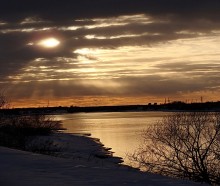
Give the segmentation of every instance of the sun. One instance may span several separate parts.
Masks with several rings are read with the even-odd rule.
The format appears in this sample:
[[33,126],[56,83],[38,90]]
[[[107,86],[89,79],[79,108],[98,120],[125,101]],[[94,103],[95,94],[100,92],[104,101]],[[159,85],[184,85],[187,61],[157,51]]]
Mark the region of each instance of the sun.
[[60,41],[58,39],[51,37],[52,38],[47,38],[42,40],[38,42],[38,46],[39,45],[46,48],[54,48],[58,46],[59,44],[60,46]]

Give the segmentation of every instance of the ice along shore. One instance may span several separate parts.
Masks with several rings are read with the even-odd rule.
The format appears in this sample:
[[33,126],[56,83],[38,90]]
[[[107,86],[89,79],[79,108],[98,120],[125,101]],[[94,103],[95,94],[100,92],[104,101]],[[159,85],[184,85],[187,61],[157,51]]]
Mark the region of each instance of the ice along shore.
[[[190,181],[174,179],[158,175],[148,173],[144,173],[126,166],[120,165],[121,159],[112,156],[111,152],[100,143],[99,140],[86,136],[74,134],[58,133],[50,137],[58,146],[62,147],[59,154],[57,154],[58,157],[51,156],[16,150],[3,147],[0,147],[0,186],[46,186],[50,185],[57,186],[84,186],[91,185],[89,186],[104,185],[135,185],[142,186],[153,185],[157,186],[161,185],[168,186],[188,185],[186,186],[200,185],[200,183],[195,183]],[[42,142],[47,139],[41,138]]]

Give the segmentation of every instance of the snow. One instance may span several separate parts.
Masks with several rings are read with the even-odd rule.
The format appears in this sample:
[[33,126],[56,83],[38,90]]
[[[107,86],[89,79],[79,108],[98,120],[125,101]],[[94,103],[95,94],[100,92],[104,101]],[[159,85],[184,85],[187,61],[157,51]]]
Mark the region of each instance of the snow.
[[[186,186],[200,185],[200,183],[196,183],[186,180],[182,180],[165,177],[164,176],[141,172],[137,170],[127,166],[119,164],[122,160],[116,157],[112,157],[112,153],[100,143],[98,139],[90,138],[89,136],[85,136],[74,134],[57,133],[57,134],[50,136],[50,137],[57,146],[60,147],[60,151],[56,153],[56,157],[11,149],[3,147],[0,147],[0,186],[47,186],[51,185],[56,186],[67,186],[72,185],[76,186],[99,185],[131,185],[146,186],[150,185],[157,186],[161,185],[166,186],[179,186],[188,185]],[[46,140],[46,137],[42,137],[38,140]]]

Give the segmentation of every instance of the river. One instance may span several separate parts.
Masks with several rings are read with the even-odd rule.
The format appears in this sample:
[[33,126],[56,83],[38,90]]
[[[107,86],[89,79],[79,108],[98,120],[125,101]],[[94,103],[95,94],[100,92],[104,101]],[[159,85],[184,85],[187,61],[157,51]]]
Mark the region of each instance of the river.
[[91,134],[91,136],[95,138],[99,138],[102,143],[107,147],[110,147],[114,153],[114,156],[118,156],[123,158],[126,164],[130,163],[127,158],[127,154],[132,153],[137,149],[141,141],[141,134],[143,130],[147,128],[147,126],[152,125],[159,120],[164,116],[171,113],[165,112],[100,112],[98,113],[80,113],[68,114],[56,115],[55,118],[59,120],[62,120],[64,128],[66,128],[68,133],[87,133]]

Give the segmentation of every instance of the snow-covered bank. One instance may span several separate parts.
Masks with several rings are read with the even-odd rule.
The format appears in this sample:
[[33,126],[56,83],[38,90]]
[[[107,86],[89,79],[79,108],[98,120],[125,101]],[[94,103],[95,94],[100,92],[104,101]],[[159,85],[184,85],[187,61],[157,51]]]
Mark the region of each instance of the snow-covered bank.
[[[199,185],[199,184],[184,180],[178,180],[147,173],[143,173],[125,166],[118,166],[114,161],[119,159],[105,158],[101,155],[106,155],[106,150],[103,151],[102,145],[90,138],[84,136],[65,134],[58,134],[53,137],[56,143],[62,145],[66,144],[63,148],[61,155],[69,158],[63,158],[37,154],[11,149],[0,147],[0,186],[42,186],[46,185],[61,186],[77,185],[75,186],[88,185],[139,185],[137,186],[146,185]],[[72,150],[67,153],[67,149]],[[98,152],[98,157],[96,152]],[[72,148],[68,147],[72,146]]]
[[55,147],[54,151],[58,150],[54,155],[58,157],[66,158],[74,160],[80,162],[86,162],[92,164],[98,164],[108,166],[117,166],[120,164],[119,163],[123,162],[122,158],[118,157],[114,157],[112,152],[110,150],[112,149],[106,147],[101,143],[99,139],[90,137],[90,134],[81,134],[59,133],[54,133],[53,135],[47,136],[41,136],[35,140],[31,142],[30,146],[34,145],[35,146],[42,146],[48,142],[48,140],[53,143],[52,148],[53,146]]

